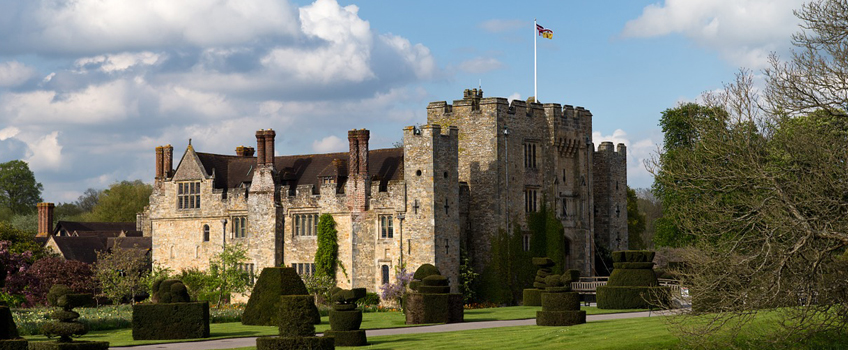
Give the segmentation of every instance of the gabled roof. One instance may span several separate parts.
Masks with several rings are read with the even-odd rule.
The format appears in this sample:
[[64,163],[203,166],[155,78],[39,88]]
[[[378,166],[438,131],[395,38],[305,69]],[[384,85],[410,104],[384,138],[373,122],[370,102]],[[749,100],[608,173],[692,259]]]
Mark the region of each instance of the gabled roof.
[[67,260],[74,260],[89,263],[94,263],[97,259],[97,251],[106,251],[106,244],[105,240],[98,237],[78,237],[52,236],[48,239],[52,239],[55,243],[63,257]]
[[[339,172],[333,164],[333,160],[340,159],[345,160],[345,168],[349,156],[348,152],[323,154],[278,156],[274,158],[275,166],[278,174],[276,182],[285,181],[287,186],[295,187],[299,185],[313,184],[318,187],[320,183],[319,176],[347,176],[346,168]],[[207,174],[215,173],[215,180],[214,184],[216,188],[237,188],[243,183],[248,183],[252,181],[253,171],[256,164],[256,158],[214,154],[197,152],[197,156]],[[369,150],[369,175],[375,180],[379,180],[382,187],[389,181],[403,179],[403,148],[398,148]]]
[[110,250],[116,246],[116,245],[123,249],[142,249],[148,252],[152,249],[152,241],[151,237],[117,237],[113,238],[108,238],[106,245]]
[[93,231],[108,232],[135,231],[137,227],[135,222],[86,222],[64,221],[59,221],[53,231],[53,235],[56,235],[60,230],[64,230],[69,233],[78,232],[76,233]]

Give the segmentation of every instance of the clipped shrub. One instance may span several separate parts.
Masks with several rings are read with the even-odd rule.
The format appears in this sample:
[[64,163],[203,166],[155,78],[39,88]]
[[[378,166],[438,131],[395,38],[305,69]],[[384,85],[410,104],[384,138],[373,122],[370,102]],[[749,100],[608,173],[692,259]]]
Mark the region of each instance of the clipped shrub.
[[335,338],[326,336],[324,337],[288,337],[284,338],[280,337],[260,337],[256,339],[256,350],[299,350],[303,349],[318,350],[324,350],[335,349]]
[[652,262],[655,256],[655,252],[646,250],[625,250],[623,251],[614,251],[611,255],[614,263],[619,262]]
[[197,338],[207,338],[210,334],[209,319],[210,321],[209,302],[188,302],[186,303],[173,303],[139,304],[133,305],[132,322],[132,335],[134,340],[192,339]]
[[326,336],[322,337],[315,337],[315,328],[311,316],[314,305],[312,295],[284,295],[280,297],[278,315],[273,319],[278,320],[279,336],[275,337],[259,337],[256,341],[256,350],[276,350],[303,349],[326,350],[335,348],[335,338]]
[[155,303],[183,303],[191,301],[188,291],[184,283],[177,279],[161,279],[153,282],[151,293],[151,300]]
[[599,309],[620,309],[649,308],[653,303],[648,301],[663,302],[667,300],[652,300],[655,295],[661,298],[668,297],[668,287],[659,287],[656,275],[652,268],[653,264],[654,252],[641,250],[617,251],[612,253],[615,267],[606,286],[597,287],[597,304]]
[[[269,326],[277,324],[277,312],[280,308],[280,296],[287,295],[307,295],[308,292],[302,280],[293,268],[283,267],[269,267],[263,269],[257,281],[251,294],[242,316],[242,324],[247,325],[264,325]],[[310,318],[315,324],[320,323],[320,315],[317,308],[313,302],[312,307],[312,313]]]
[[362,320],[362,312],[358,310],[345,311],[329,310],[329,317],[331,329],[341,331],[359,330]]
[[580,310],[579,301],[580,303],[579,293],[573,292],[544,292],[541,297],[544,308],[544,311],[571,311]]
[[613,263],[614,269],[652,269],[655,263],[652,262],[617,262]]
[[560,287],[564,285],[564,283],[563,283],[560,275],[550,275],[545,278],[546,289],[547,288],[556,287]]
[[586,323],[586,312],[582,310],[577,311],[538,311],[536,321],[538,326],[568,326]]
[[56,321],[44,324],[41,331],[48,337],[59,336],[59,339],[55,342],[36,342],[29,345],[29,349],[43,350],[64,349],[95,350],[106,350],[109,346],[109,342],[94,342],[92,341],[74,342],[71,337],[85,335],[88,331],[88,327],[84,324],[78,321],[79,313],[73,311],[73,308],[91,305],[93,302],[93,297],[89,294],[72,294],[69,287],[61,285],[54,285],[48,293],[48,298],[53,306],[61,307],[62,311],[54,312],[49,316]]
[[338,331],[334,330],[327,330],[325,333],[325,337],[330,337],[334,338],[336,346],[360,346],[367,345],[367,338],[365,330]]
[[541,300],[542,290],[535,288],[529,288],[523,290],[523,306],[541,306]]
[[656,300],[662,305],[667,304],[667,300],[662,300],[668,297],[669,288],[656,286],[652,287],[620,286],[600,286],[597,291],[597,302],[598,308],[605,309],[639,309],[653,307],[652,303],[654,296],[658,296],[661,300]]
[[657,286],[658,282],[655,274],[652,269],[646,269],[614,269],[608,281],[607,286]]
[[[28,347],[28,341],[20,337],[10,309],[4,304],[0,304],[0,349],[5,350],[26,350]],[[5,283],[6,272],[5,265],[0,261],[0,287],[3,287]]]
[[414,291],[418,291],[419,286],[421,285],[421,281],[425,278],[429,276],[436,275],[441,275],[441,274],[437,267],[431,264],[423,264],[417,269],[413,275],[413,279],[409,284],[410,289]]
[[449,294],[441,293],[437,294],[413,293],[409,293],[406,298],[406,324],[436,323],[452,323],[463,322],[462,294]]
[[563,283],[568,283],[575,282],[579,281],[580,275],[580,271],[575,269],[568,269],[570,270],[566,270],[564,274],[562,275],[562,279]]

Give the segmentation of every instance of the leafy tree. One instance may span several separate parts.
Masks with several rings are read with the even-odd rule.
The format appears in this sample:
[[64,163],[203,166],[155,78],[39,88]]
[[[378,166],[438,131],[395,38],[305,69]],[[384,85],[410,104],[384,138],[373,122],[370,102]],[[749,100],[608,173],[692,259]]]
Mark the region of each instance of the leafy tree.
[[61,284],[67,286],[75,293],[93,293],[96,287],[94,280],[94,274],[91,265],[80,261],[68,260],[56,257],[46,257],[36,261],[29,268],[26,273],[38,282],[31,285],[28,291],[32,293],[35,300],[40,303],[46,302],[46,295],[54,284]]
[[32,258],[31,262],[42,257],[52,255],[47,250],[34,240],[34,234],[32,233],[21,230],[13,226],[12,224],[0,221],[0,241],[6,241],[8,249],[14,253],[21,253],[28,252]]
[[132,222],[136,221],[136,215],[143,210],[149,203],[149,198],[152,193],[152,186],[144,183],[140,180],[133,181],[123,181],[111,185],[109,189],[103,191],[90,213],[84,216],[86,221],[105,222]]
[[95,278],[99,282],[102,292],[115,303],[120,303],[127,297],[130,301],[136,295],[145,290],[143,282],[145,275],[149,273],[150,267],[150,262],[146,251],[142,249],[125,249],[116,244],[109,252],[97,251],[97,261],[94,266]]
[[30,275],[26,273],[33,262],[33,256],[31,252],[27,251],[18,253],[11,250],[11,242],[3,240],[0,243],[0,261],[6,269],[6,276],[5,285],[2,289],[7,293],[13,295],[24,295],[27,301],[24,306],[32,306],[37,303],[37,299],[30,290],[30,286],[36,285],[37,281]]
[[656,221],[663,216],[662,204],[660,200],[652,193],[650,189],[644,188],[635,189],[637,198],[638,206],[639,210],[645,217],[646,226],[645,231],[642,236],[647,249],[651,249],[655,246],[653,242],[656,230]]
[[5,163],[0,163],[0,207],[9,208],[13,214],[26,214],[34,211],[37,203],[42,201],[41,194],[43,187],[41,183],[36,182],[34,174],[29,168],[26,162],[19,160],[13,160]]
[[319,217],[317,237],[317,249],[314,260],[316,272],[314,273],[318,276],[329,276],[331,280],[335,281],[336,272],[336,268],[338,264],[338,248],[336,224],[332,215],[324,213]]
[[103,190],[98,190],[93,188],[89,188],[80,196],[78,198],[74,203],[78,209],[82,212],[92,212],[99,202],[100,197],[103,193]]
[[627,189],[627,205],[628,231],[629,249],[646,249],[647,247],[642,236],[646,228],[646,216],[639,210],[636,192],[628,186]]
[[548,257],[553,260],[556,264],[553,268],[553,274],[562,274],[565,268],[566,257],[567,255],[565,244],[564,229],[561,223],[556,217],[552,209],[543,201],[541,208],[538,212],[530,213],[527,217],[528,226],[531,232],[530,243],[530,255],[534,257]]
[[218,292],[217,306],[220,307],[223,302],[233,293],[244,293],[249,289],[250,285],[249,274],[242,267],[247,260],[247,251],[245,247],[240,244],[231,244],[224,247],[223,251],[215,256],[210,261],[210,268],[209,273],[211,277],[210,281],[212,289]]

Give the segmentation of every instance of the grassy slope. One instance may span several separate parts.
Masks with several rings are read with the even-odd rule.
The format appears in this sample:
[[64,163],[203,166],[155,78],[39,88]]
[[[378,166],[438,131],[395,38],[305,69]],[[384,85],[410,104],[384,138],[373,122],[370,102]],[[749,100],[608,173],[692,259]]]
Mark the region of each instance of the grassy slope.
[[[236,322],[234,323],[219,323],[210,325],[210,338],[198,339],[163,341],[159,340],[145,341],[133,341],[131,329],[100,331],[93,331],[79,340],[108,341],[113,346],[125,346],[171,342],[205,340],[227,338],[277,335],[278,331],[276,327],[266,326],[246,326]],[[511,307],[465,310],[465,322],[523,319],[535,318],[535,314],[539,307],[530,307],[519,306]],[[417,325],[406,325],[404,315],[399,312],[381,312],[377,313],[364,313],[363,318],[362,329],[394,328],[416,326]],[[591,307],[582,307],[589,314],[596,314],[635,311],[633,310],[604,310]],[[316,332],[322,332],[329,329],[329,322],[326,316],[322,318],[322,323],[316,326]],[[32,341],[46,340],[45,336],[26,336]]]

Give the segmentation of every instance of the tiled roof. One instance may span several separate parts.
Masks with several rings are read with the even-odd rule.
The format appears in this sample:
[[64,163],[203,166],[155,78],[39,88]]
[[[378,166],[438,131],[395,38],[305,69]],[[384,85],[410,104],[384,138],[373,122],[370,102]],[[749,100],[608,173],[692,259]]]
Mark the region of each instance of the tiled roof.
[[61,230],[65,230],[70,233],[74,232],[93,231],[135,231],[137,227],[135,222],[86,222],[64,221],[59,221],[54,230],[54,234]]
[[[347,162],[350,154],[344,153],[280,156],[275,157],[275,167],[278,173],[278,181],[286,181],[286,184],[294,188],[298,185],[312,184],[318,187],[320,183],[319,176],[332,176],[336,168],[333,164],[333,159],[341,159]],[[256,161],[256,157],[244,157],[203,153],[196,153],[208,174],[215,173],[215,188],[235,188],[246,182],[251,182]],[[369,150],[369,174],[375,181],[379,179],[381,186],[385,186],[388,181],[403,179],[403,148],[398,148]],[[346,176],[346,170],[339,175]]]
[[96,252],[106,250],[105,240],[98,237],[77,237],[53,236],[52,238],[63,256],[67,260],[74,260],[88,263],[92,263],[96,262],[97,258]]

